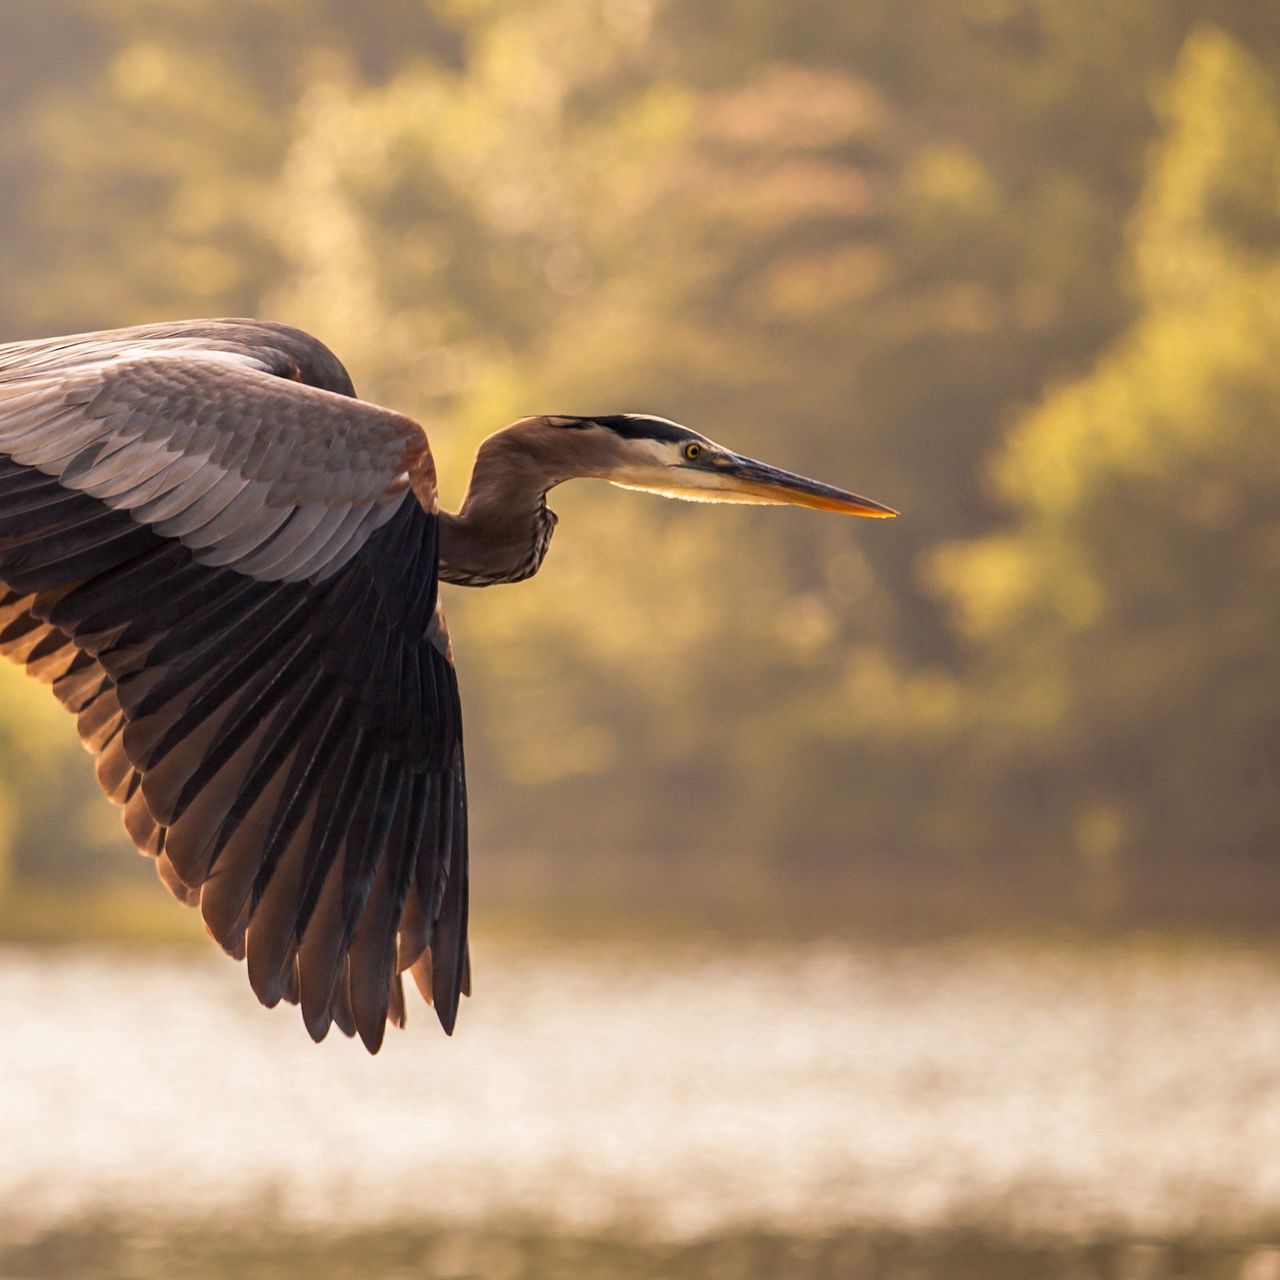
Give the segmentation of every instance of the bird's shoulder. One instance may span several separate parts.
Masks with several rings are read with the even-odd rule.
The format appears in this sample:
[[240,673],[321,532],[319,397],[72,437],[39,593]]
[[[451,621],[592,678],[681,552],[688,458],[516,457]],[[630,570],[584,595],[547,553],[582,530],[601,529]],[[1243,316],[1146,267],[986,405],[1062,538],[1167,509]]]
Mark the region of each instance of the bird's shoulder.
[[428,517],[435,513],[435,474],[425,430],[406,415],[354,397],[351,381],[337,358],[318,339],[287,325],[244,319],[182,321],[87,333],[0,347],[0,452],[157,528],[165,536],[179,536],[203,559],[256,572],[312,523],[316,527],[304,542],[317,556],[281,555],[274,571],[297,575],[336,568],[400,507],[410,490]]
[[194,363],[230,358],[288,380],[352,398],[356,395],[352,379],[342,362],[324,342],[301,329],[280,322],[243,317],[192,319],[145,324],[0,344],[0,379],[14,380],[48,375],[64,370],[156,359],[188,360]]

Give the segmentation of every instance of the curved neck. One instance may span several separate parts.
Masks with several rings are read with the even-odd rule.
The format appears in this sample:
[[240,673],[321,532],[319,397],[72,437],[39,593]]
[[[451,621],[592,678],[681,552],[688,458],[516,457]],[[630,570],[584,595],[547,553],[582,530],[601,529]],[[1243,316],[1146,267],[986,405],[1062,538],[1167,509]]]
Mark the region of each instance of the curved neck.
[[440,512],[440,580],[458,585],[481,586],[520,581],[536,573],[545,555],[557,517],[544,503],[547,489],[566,478],[510,429],[487,439],[478,450],[465,500],[457,514]]

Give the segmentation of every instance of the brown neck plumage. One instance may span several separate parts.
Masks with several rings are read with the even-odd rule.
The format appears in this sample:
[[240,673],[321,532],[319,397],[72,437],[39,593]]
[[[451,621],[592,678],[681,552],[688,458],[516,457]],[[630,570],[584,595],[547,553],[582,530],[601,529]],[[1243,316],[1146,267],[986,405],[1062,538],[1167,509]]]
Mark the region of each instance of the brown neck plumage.
[[535,439],[528,438],[518,425],[485,440],[478,452],[466,496],[458,514],[440,512],[440,580],[458,585],[485,586],[523,580],[538,572],[557,519],[544,503],[547,489],[569,477],[537,448]]

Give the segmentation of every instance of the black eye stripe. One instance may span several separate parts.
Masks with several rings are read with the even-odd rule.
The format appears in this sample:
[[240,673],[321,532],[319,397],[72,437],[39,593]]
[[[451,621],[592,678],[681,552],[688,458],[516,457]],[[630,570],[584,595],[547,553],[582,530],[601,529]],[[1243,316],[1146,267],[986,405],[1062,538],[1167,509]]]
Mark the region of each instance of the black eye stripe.
[[687,442],[695,439],[694,433],[683,427],[657,419],[624,415],[610,415],[581,420],[585,426],[593,422],[627,439],[652,439],[660,442],[675,443]]

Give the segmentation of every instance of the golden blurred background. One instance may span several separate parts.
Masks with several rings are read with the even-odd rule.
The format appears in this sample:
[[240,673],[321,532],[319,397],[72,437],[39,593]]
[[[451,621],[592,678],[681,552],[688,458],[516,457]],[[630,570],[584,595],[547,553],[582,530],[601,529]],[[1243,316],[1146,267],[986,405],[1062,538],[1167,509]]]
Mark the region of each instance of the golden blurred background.
[[[831,947],[918,946],[933,990],[939,936],[1000,936],[1008,949],[1070,935],[1049,964],[1059,995],[1136,965],[1152,979],[1133,1007],[1167,1011],[1187,978],[1186,944],[1228,993],[1243,954],[1261,1017],[1280,980],[1270,941],[1280,906],[1280,7],[1257,0],[698,0],[0,0],[0,341],[194,315],[260,315],[313,330],[347,363],[359,391],[426,424],[448,504],[459,500],[477,440],[524,413],[646,411],[673,418],[748,454],[864,492],[906,513],[892,524],[665,503],[582,483],[552,496],[563,524],[535,582],[446,597],[467,710],[477,911],[483,936],[649,937],[640,968],[714,925],[714,950],[777,945],[822,935]],[[929,1215],[803,1230],[758,1208],[713,1220],[757,1231],[723,1246],[551,1243],[534,1258],[513,1226],[499,1260],[445,1236],[438,1275],[867,1275],[1280,1276],[1280,1254],[1254,1246],[1280,1218],[1261,1209],[1228,1228],[1215,1208],[1180,1216],[1078,1217],[1034,1229],[1114,1242],[1097,1250],[911,1234]],[[188,937],[196,929],[129,850],[54,699],[7,668],[0,675],[0,925],[13,984],[56,961],[19,943]],[[27,1275],[149,1274],[127,1227],[90,1228],[73,1215],[0,1259]],[[1222,1051],[1273,1114],[1280,1062]],[[1198,1132],[1218,1154],[1258,1117],[1247,1101]],[[1135,1049],[1158,1062],[1180,1035],[1176,1019]],[[1091,1011],[1101,1065],[1116,1049],[1098,999]],[[1184,1231],[1184,1254],[1143,1252],[1149,1235]],[[243,1274],[238,1244],[194,1275]],[[518,943],[498,943],[499,962],[538,968]],[[1207,1017],[1196,1033],[1234,1043],[1234,1024]],[[294,1241],[271,1255],[278,1274],[312,1247]],[[1189,1183],[1211,1185],[1217,1166],[1187,1157]],[[943,1132],[912,1149],[926,1166]]]

